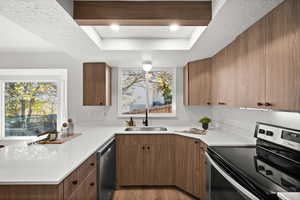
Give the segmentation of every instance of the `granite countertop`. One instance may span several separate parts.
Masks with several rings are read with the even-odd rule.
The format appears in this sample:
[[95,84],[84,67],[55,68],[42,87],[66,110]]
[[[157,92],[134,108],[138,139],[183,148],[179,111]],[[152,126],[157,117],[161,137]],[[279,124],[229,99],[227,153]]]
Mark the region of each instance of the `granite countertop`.
[[255,145],[255,139],[233,131],[219,130],[209,130],[206,135],[199,135],[175,132],[175,130],[184,130],[188,127],[168,127],[168,131],[164,132],[124,132],[124,127],[94,126],[88,125],[90,126],[76,126],[76,132],[83,134],[63,144],[48,144],[46,145],[36,144],[28,146],[26,142],[14,145],[7,146],[0,149],[0,184],[4,185],[7,184],[58,184],[74,170],[116,134],[175,134],[189,137],[199,139],[211,146],[228,145]]

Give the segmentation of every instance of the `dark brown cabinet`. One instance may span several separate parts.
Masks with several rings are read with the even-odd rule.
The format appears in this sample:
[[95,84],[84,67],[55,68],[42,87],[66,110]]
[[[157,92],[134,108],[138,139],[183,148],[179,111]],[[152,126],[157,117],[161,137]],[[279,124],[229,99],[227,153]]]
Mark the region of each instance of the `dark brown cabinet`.
[[83,105],[86,106],[110,106],[111,104],[111,67],[109,66],[105,63],[84,63],[83,66]]
[[184,101],[185,105],[210,105],[211,103],[211,84],[212,78],[211,59],[203,59],[205,60],[201,60],[188,63],[184,68]]

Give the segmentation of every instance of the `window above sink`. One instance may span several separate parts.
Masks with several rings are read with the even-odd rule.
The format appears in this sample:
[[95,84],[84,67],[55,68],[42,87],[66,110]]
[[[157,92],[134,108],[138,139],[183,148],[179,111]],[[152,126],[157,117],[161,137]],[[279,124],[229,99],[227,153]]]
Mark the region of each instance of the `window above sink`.
[[140,68],[119,68],[119,81],[118,88],[119,86],[118,97],[118,112],[120,117],[144,117],[147,106],[147,102],[148,100],[149,117],[176,117],[176,68],[154,69],[147,73]]

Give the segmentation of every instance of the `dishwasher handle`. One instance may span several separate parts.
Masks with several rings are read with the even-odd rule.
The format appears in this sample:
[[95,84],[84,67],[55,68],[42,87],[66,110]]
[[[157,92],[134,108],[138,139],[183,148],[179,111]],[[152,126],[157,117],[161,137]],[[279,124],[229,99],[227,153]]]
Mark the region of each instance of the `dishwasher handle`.
[[205,152],[206,157],[211,165],[222,175],[225,179],[239,191],[244,195],[250,199],[253,200],[259,200],[259,198],[258,198],[241,185],[227,174],[226,172],[219,167],[215,161],[211,158],[207,152]]

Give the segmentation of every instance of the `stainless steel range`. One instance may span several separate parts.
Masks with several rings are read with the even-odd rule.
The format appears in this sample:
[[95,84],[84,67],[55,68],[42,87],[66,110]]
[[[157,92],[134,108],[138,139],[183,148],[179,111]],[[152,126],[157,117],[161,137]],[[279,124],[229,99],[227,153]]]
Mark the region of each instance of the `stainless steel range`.
[[208,190],[208,199],[215,200],[239,200],[243,199],[266,200],[279,199],[278,194],[289,192],[300,192],[300,130],[291,129],[283,127],[262,123],[257,123],[254,136],[257,138],[257,144],[254,146],[239,146],[209,147],[206,155],[208,159],[209,163],[210,180]]

